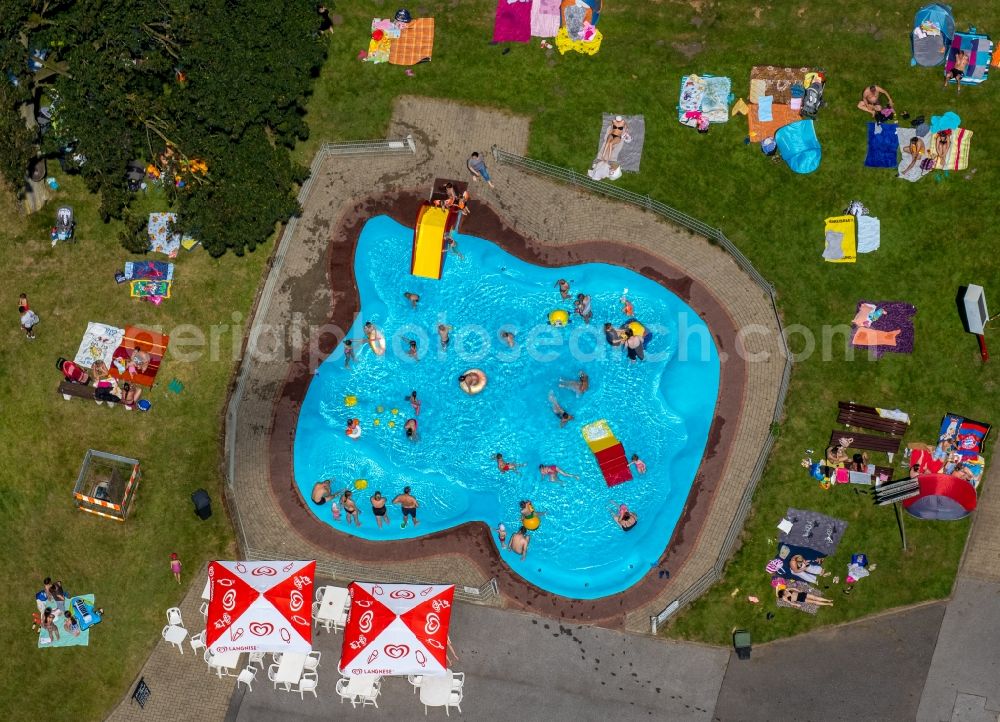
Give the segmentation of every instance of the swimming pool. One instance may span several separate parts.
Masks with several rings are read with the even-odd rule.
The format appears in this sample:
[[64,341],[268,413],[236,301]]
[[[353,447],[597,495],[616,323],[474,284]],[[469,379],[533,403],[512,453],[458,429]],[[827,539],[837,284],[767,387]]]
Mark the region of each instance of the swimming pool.
[[[354,342],[358,360],[345,370],[342,344],[318,367],[299,413],[294,446],[294,470],[297,486],[315,516],[339,531],[370,540],[400,540],[443,530],[466,522],[505,523],[509,539],[520,525],[518,500],[529,499],[546,515],[532,536],[526,561],[506,549],[499,554],[519,576],[548,591],[576,599],[598,598],[620,592],[640,580],[659,559],[681,514],[704,450],[719,388],[719,358],[710,331],[695,311],[660,285],[628,269],[604,264],[587,264],[551,269],[526,264],[486,240],[455,234],[463,258],[449,254],[440,282],[409,275],[412,230],[383,215],[368,220],[358,240],[355,269],[362,310],[346,337],[364,338],[363,321],[371,320],[385,333],[388,351],[379,358],[364,343]],[[649,472],[609,489],[581,432],[582,425],[605,418],[629,455],[638,453]],[[620,300],[625,288],[639,320],[654,333],[644,362],[632,363],[604,340],[603,322],[624,323]],[[332,477],[334,492],[365,478],[368,488],[353,492],[361,512],[360,528],[333,519],[330,506],[310,502],[313,483]],[[408,485],[419,502],[419,526],[402,528],[399,506],[389,509],[390,523],[378,529],[368,499],[376,489],[391,499]],[[572,312],[572,301],[562,300],[555,284],[561,277],[591,296],[594,316],[589,326],[578,316],[565,328],[549,327],[546,316],[555,308]],[[469,368],[481,368],[490,379],[483,393],[472,397],[459,390],[456,377]],[[414,415],[406,397],[414,389],[422,401],[417,442],[406,438],[402,424]],[[623,503],[638,514],[639,523],[627,534],[616,525],[609,510]],[[557,485],[539,477],[538,465],[553,464],[580,477]],[[558,386],[560,379],[575,379],[582,369],[590,375],[590,389],[581,396]],[[550,390],[575,419],[561,429],[547,399]],[[499,473],[493,456],[497,452],[525,466],[520,473]],[[452,326],[450,347],[442,352],[435,329],[440,323]],[[355,441],[345,435],[346,419],[360,418],[362,435]],[[508,348],[497,336],[502,329],[515,332],[516,348]],[[409,339],[417,340],[419,360],[405,355]],[[416,309],[404,297],[404,292],[420,294]]]

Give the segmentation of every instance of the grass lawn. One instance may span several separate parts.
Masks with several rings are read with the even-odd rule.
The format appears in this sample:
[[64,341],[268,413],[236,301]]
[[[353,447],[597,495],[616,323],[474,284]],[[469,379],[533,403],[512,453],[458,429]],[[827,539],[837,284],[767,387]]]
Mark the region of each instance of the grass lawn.
[[[907,521],[910,552],[901,554],[892,510],[875,509],[843,488],[822,492],[797,464],[805,448],[820,449],[834,424],[838,398],[901,407],[915,419],[910,439],[931,440],[946,409],[992,421],[998,398],[996,374],[979,363],[975,341],[963,333],[952,302],[959,283],[979,282],[993,294],[1000,265],[992,230],[1000,195],[996,164],[1000,141],[990,129],[1000,78],[956,94],[941,89],[939,71],[910,68],[908,33],[917,2],[835,3],[649,2],[617,0],[602,14],[603,49],[594,57],[554,54],[526,44],[505,55],[491,44],[494,0],[426,1],[412,11],[438,20],[434,59],[407,78],[402,68],[358,62],[371,18],[395,11],[383,2],[337,3],[342,20],[331,39],[331,54],[309,109],[312,137],[295,152],[307,164],[320,141],[382,137],[396,96],[408,92],[503,108],[533,117],[530,155],[584,171],[597,145],[601,112],[644,113],[648,125],[642,173],[619,181],[722,228],[777,287],[785,324],[820,335],[822,325],[847,323],[860,297],[908,301],[918,306],[915,354],[847,361],[838,335],[829,361],[816,353],[797,363],[780,438],[757,495],[742,547],[719,584],[666,628],[674,636],[727,644],[732,626],[747,626],[760,641],[947,594],[969,525]],[[233,311],[247,314],[269,250],[214,261],[200,250],[177,258],[175,296],[159,307],[129,299],[111,278],[129,256],[116,242],[117,227],[102,225],[80,183],[62,179],[78,218],[77,244],[50,249],[46,234],[55,205],[28,220],[18,218],[8,198],[0,196],[0,285],[9,314],[0,351],[2,414],[0,528],[8,545],[0,568],[10,587],[0,606],[6,623],[0,643],[6,671],[0,680],[0,708],[17,699],[18,718],[97,719],[118,701],[160,632],[164,610],[181,596],[168,571],[168,553],[177,550],[189,571],[207,559],[232,553],[232,533],[222,514],[219,473],[222,406],[233,360],[231,352],[194,361],[170,349],[148,415],[57,398],[54,358],[74,354],[87,321],[160,326],[231,324]],[[827,103],[816,122],[825,157],[817,173],[798,177],[745,144],[746,122],[741,117],[702,136],[677,124],[674,109],[682,73],[701,72],[732,76],[735,94],[745,94],[752,64],[815,65],[828,70]],[[820,510],[852,523],[831,568],[842,576],[849,553],[862,550],[880,565],[872,577],[815,617],[785,610],[766,622],[770,591],[763,566],[773,548],[774,526],[789,505]],[[913,116],[955,109],[974,132],[971,172],[912,184],[893,179],[894,172],[864,168],[865,118],[854,106],[862,86],[877,81]],[[79,513],[72,505],[71,487],[87,447],[138,457],[144,466],[135,515],[125,525]],[[72,592],[93,592],[108,614],[87,648],[38,651],[29,628],[33,594],[46,574],[63,580]],[[882,249],[851,266],[821,262],[822,219],[839,213],[851,199],[861,199],[882,221]],[[1000,6],[981,0],[962,5],[956,21],[1000,34]],[[22,339],[13,308],[23,290],[42,319],[34,342]],[[217,514],[207,523],[195,519],[188,497],[199,486],[212,493]],[[186,385],[179,397],[166,392],[166,382],[176,377]],[[231,348],[244,329],[222,333],[222,349]],[[749,593],[766,600],[755,607],[744,600]]]

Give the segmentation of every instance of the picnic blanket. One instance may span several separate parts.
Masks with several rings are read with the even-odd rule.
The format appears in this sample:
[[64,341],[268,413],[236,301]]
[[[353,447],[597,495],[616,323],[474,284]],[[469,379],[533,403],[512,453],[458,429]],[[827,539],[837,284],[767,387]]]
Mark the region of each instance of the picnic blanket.
[[897,126],[893,124],[882,124],[871,121],[868,125],[868,142],[867,153],[864,163],[865,167],[884,168],[897,167],[897,150],[898,146],[897,133]]
[[824,219],[825,243],[822,256],[827,262],[840,263],[856,262],[857,256],[857,243],[856,239],[857,223],[855,216],[851,215],[843,215]]
[[[112,355],[113,363],[109,365],[110,375],[119,380],[150,388],[154,385],[157,374],[169,343],[169,336],[133,326],[125,328],[125,334],[119,347],[115,349]],[[150,362],[145,372],[140,371],[130,372],[128,366],[129,360],[135,348],[147,352],[150,356]]]
[[[851,342],[853,347],[866,348],[874,359],[889,351],[900,353],[913,353],[914,333],[913,317],[918,311],[913,305],[899,301],[874,301],[864,300],[857,303],[856,314],[852,324],[855,329]],[[877,308],[885,311],[876,321],[866,323],[868,315]]]
[[791,109],[790,105],[773,102],[771,108],[772,119],[768,121],[762,121],[759,116],[759,104],[750,102],[748,117],[750,142],[758,143],[767,138],[774,137],[778,129],[801,120],[799,111]]
[[389,62],[390,51],[393,41],[400,37],[400,30],[392,19],[373,18],[371,25],[371,36],[368,49],[363,59],[376,64]]
[[756,104],[760,97],[767,95],[773,96],[776,104],[786,105],[791,102],[791,86],[797,83],[806,86],[805,79],[806,75],[815,69],[807,67],[793,68],[770,66],[754,66],[751,70],[750,80],[749,102]]
[[150,243],[150,251],[165,254],[172,258],[176,256],[180,248],[181,233],[171,232],[171,225],[176,222],[176,213],[158,212],[160,213],[150,213],[147,225],[147,231]]
[[[40,630],[38,638],[38,648],[46,648],[80,646],[89,646],[89,640],[90,628],[82,624],[80,633],[75,636],[72,635],[63,628],[64,618],[61,614],[55,621],[58,629],[59,637],[58,641],[50,638],[48,631],[44,629]],[[93,594],[78,595],[92,607],[94,603],[95,599]]]
[[561,17],[560,10],[561,0],[535,0],[531,5],[531,37],[552,38],[557,34],[561,24]]
[[[897,141],[901,157],[897,168],[899,177],[911,182],[916,182],[933,170],[933,163],[924,165],[920,162],[929,158],[926,154],[904,174],[904,172],[912,159],[910,154],[903,150],[908,148],[910,141],[917,133],[916,129],[908,128],[897,128]],[[920,137],[926,150],[931,151],[933,136],[927,132]]]
[[493,38],[493,43],[516,42],[529,42],[531,38],[531,10],[532,4],[531,0],[497,0]]
[[571,50],[582,54],[593,55],[599,51],[603,38],[601,31],[595,28],[593,36],[590,40],[575,39],[570,36],[569,32],[565,26],[561,26],[558,30],[555,39],[556,47],[562,55]]
[[125,330],[120,328],[101,323],[89,322],[78,350],[73,361],[79,366],[89,369],[99,360],[104,361],[110,368],[114,351],[122,342],[125,337]]
[[697,127],[699,119],[703,118],[710,123],[723,123],[729,120],[729,103],[731,95],[731,80],[727,77],[717,77],[710,75],[700,75],[693,74],[682,77],[678,109],[678,119],[682,124],[692,127]]
[[389,53],[389,63],[407,66],[430,61],[432,57],[435,25],[434,18],[420,18],[413,20],[401,28],[399,38],[392,41]]
[[[619,143],[613,153],[612,160],[618,163],[624,171],[639,172],[642,152],[644,143],[645,131],[644,116],[640,115],[623,115],[631,141]],[[616,114],[603,113],[602,118],[602,127],[598,145],[597,154],[599,156],[603,147],[609,129]]]
[[147,261],[130,261],[125,263],[124,270],[124,275],[127,280],[154,280],[171,281],[173,276],[174,268],[174,264],[168,262],[158,261]]
[[973,131],[962,128],[957,128],[951,132],[951,141],[947,152],[944,158],[938,158],[936,168],[946,170],[963,170],[968,168],[970,147]]
[[780,532],[778,539],[782,544],[787,544],[814,550],[824,557],[834,554],[847,527],[847,522],[815,511],[792,508],[788,508],[784,517],[793,523],[789,532]]
[[130,297],[135,298],[147,298],[151,297],[170,298],[172,281],[144,280],[135,280],[130,282]]

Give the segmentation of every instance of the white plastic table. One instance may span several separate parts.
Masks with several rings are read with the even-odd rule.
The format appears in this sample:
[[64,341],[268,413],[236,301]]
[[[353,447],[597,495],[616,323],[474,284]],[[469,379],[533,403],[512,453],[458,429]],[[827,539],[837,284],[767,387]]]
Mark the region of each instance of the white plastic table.
[[317,613],[318,619],[335,621],[340,624],[343,624],[347,604],[349,597],[347,590],[343,588],[332,586],[328,586],[324,588],[319,609]]
[[216,653],[210,657],[210,666],[217,669],[220,677],[222,676],[222,670],[228,673],[239,666],[239,660],[242,652],[237,651],[226,651],[228,652]]
[[378,675],[358,675],[349,677],[347,686],[345,691],[351,695],[352,703],[363,701],[367,697],[371,696],[375,685],[380,678]]
[[436,675],[423,675],[419,688],[420,692],[419,696],[420,702],[427,706],[447,706],[452,692],[453,676],[450,670],[444,674]]
[[286,691],[290,691],[290,684],[298,684],[301,679],[307,655],[305,654],[290,652],[284,652],[281,658],[274,682],[277,684],[283,684]]
[[170,643],[178,645],[187,637],[187,630],[180,626],[170,625],[164,635],[164,639]]

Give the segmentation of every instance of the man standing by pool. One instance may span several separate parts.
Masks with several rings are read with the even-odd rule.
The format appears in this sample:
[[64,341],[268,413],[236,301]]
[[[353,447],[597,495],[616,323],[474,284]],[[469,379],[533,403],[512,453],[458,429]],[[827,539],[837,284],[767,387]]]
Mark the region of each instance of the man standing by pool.
[[417,509],[419,505],[417,500],[411,494],[411,487],[406,486],[401,494],[397,495],[392,502],[394,504],[400,504],[402,508],[403,520],[400,528],[405,528],[407,524],[407,518],[412,517],[414,527],[419,523],[416,517]]
[[512,536],[508,548],[515,553],[520,554],[522,562],[526,558],[529,542],[530,541],[527,530],[524,526],[521,526],[517,532]]
[[492,182],[485,163],[478,152],[473,152],[467,162],[467,166],[476,181],[485,180],[491,188],[495,187]]

